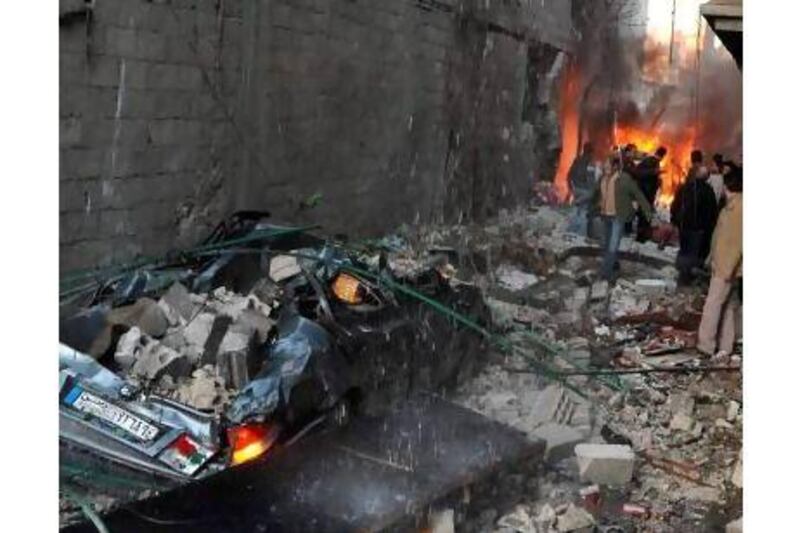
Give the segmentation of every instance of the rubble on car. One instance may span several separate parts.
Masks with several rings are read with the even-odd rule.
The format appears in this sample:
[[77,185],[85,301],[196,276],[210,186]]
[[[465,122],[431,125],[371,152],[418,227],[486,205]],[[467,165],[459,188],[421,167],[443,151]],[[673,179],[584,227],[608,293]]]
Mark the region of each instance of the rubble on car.
[[[676,287],[675,247],[622,239],[619,280],[612,285],[595,277],[601,253],[593,241],[567,232],[566,212],[547,205],[506,211],[483,225],[404,226],[396,233],[352,248],[347,256],[361,268],[422,291],[435,303],[439,303],[440,284],[482,293],[480,304],[492,317],[481,333],[493,350],[475,378],[469,368],[457,372],[458,361],[437,361],[419,377],[420,382],[436,382],[439,375],[455,376],[456,388],[445,391],[458,403],[523,432],[529,439],[546,441],[545,467],[536,478],[526,479],[515,501],[503,501],[482,517],[446,516],[461,531],[519,531],[644,530],[659,532],[722,529],[741,514],[742,400],[741,377],[734,363],[719,365],[700,358],[693,349],[703,301],[699,288]],[[309,270],[328,280],[335,260],[321,248],[299,243],[293,249],[319,260],[260,258],[266,276],[253,280],[245,290],[216,289],[184,277],[166,284],[161,298],[154,298],[169,324],[161,336],[148,334],[136,323],[115,344],[120,366],[134,368],[143,340],[180,354],[193,365],[187,369],[167,357],[164,368],[145,366],[138,383],[174,400],[240,420],[250,412],[271,410],[295,375],[291,366],[250,364],[265,359],[282,360],[287,349],[298,346],[292,333],[304,328],[303,320],[286,309],[290,301],[304,305],[303,296],[285,294]],[[359,322],[359,303],[348,314],[362,327],[376,353],[384,353],[380,371],[370,375],[376,394],[390,394],[406,382],[386,377],[408,373],[391,356],[409,349],[395,338],[401,328],[376,328]],[[92,333],[76,337],[103,362],[119,331],[105,327],[106,308],[76,317]],[[434,312],[420,320],[419,338],[458,323],[453,317]],[[456,294],[446,307],[459,309],[461,321],[473,315]],[[310,343],[292,353],[327,352],[326,342]],[[457,338],[451,344],[434,348],[438,355],[461,349]],[[343,292],[358,296],[348,283],[341,283]],[[479,359],[463,356],[460,363]],[[302,363],[304,354],[291,361]]]

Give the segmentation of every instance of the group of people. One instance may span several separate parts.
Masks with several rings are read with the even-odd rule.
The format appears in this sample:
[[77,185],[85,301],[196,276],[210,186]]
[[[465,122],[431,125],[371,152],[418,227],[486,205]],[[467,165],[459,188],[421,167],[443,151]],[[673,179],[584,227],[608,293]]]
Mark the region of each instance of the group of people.
[[[678,284],[692,284],[703,267],[710,267],[711,279],[698,334],[698,350],[705,354],[732,353],[735,340],[735,314],[741,298],[742,256],[742,167],[716,153],[707,167],[702,152],[696,149],[691,155],[690,166],[684,181],[678,188],[670,208],[670,223],[677,229],[680,245],[676,264],[679,274]],[[611,156],[600,165],[595,162],[592,144],[587,143],[569,170],[568,180],[574,208],[572,231],[587,233],[592,219],[599,219],[602,224],[603,258],[599,275],[610,281],[614,279],[619,268],[617,258],[622,236],[636,225],[636,239],[641,242],[649,240],[653,233],[652,224],[656,198],[661,185],[661,164],[668,151],[662,146],[653,154],[640,157],[635,145],[615,148]]]

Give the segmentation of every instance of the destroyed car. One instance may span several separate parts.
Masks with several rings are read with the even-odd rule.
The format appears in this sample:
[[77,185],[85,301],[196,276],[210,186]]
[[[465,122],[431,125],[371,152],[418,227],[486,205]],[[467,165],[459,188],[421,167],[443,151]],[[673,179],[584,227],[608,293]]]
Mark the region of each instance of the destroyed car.
[[[488,322],[488,312],[477,290],[467,286],[455,290],[433,265],[422,265],[400,281],[381,260],[380,254],[367,254],[310,236],[304,230],[266,224],[262,213],[234,215],[196,249],[176,257],[101,276],[94,274],[95,282],[64,290],[59,355],[60,390],[59,399],[62,481],[95,487],[103,481],[92,473],[112,467],[114,478],[138,479],[147,488],[169,488],[263,456],[273,447],[289,445],[314,427],[344,423],[354,409],[374,410],[424,388],[431,390],[454,385],[470,373],[483,350],[474,333],[461,329],[423,303],[430,296],[467,315]],[[413,288],[397,294],[388,287],[402,282]]]

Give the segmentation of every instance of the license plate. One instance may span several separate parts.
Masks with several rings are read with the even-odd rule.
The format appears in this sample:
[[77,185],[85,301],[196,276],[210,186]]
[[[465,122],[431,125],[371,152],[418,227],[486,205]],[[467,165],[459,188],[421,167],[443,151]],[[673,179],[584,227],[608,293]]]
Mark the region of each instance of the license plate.
[[145,442],[153,440],[159,434],[159,428],[145,420],[95,395],[76,387],[65,397],[65,402],[80,411],[97,417],[125,431],[140,440]]

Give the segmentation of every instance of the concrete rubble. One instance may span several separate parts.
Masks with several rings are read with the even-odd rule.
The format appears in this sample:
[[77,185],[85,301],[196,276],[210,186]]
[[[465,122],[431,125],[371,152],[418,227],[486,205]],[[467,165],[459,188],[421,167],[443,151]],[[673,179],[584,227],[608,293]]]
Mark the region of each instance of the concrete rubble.
[[[539,490],[507,504],[494,531],[511,531],[529,515],[536,531],[557,531],[558,517],[570,503],[589,512],[597,526],[624,525],[624,530],[644,530],[658,532],[716,530],[741,514],[741,477],[742,393],[739,373],[656,373],[569,377],[564,384],[546,377],[538,364],[555,370],[682,368],[707,364],[692,351],[703,302],[703,288],[676,288],[675,247],[634,243],[625,237],[621,249],[635,259],[622,261],[619,279],[614,286],[592,277],[600,258],[582,252],[592,241],[566,233],[565,214],[547,206],[509,212],[481,228],[459,226],[409,231],[418,249],[439,246],[488,250],[490,270],[471,260],[459,261],[457,278],[484,288],[496,331],[509,340],[514,349],[497,354],[494,362],[456,394],[455,401],[546,442],[545,471],[535,482]],[[597,483],[599,505],[588,505],[579,492],[588,483]],[[501,241],[520,243],[537,261],[503,249]],[[535,276],[537,282],[513,291],[511,280],[522,280],[517,271]],[[467,521],[465,531],[483,531],[483,526]],[[728,516],[726,522],[710,522],[714,516]],[[463,258],[475,257],[473,252],[459,252]],[[405,248],[406,260],[416,256]]]
[[579,473],[581,480],[603,485],[612,485],[621,486],[629,483],[633,475],[635,456],[630,446],[603,444],[591,444],[587,443],[575,446],[575,454],[577,458]]
[[[504,347],[495,350],[483,370],[451,395],[452,400],[546,443],[544,463],[538,475],[524,479],[510,497],[469,519],[462,512],[433,514],[430,522],[435,531],[588,531],[610,527],[657,532],[718,530],[741,514],[742,389],[739,373],[672,372],[618,373],[661,368],[688,369],[705,364],[692,349],[703,300],[702,289],[675,287],[675,248],[635,244],[626,237],[621,248],[631,259],[622,259],[620,278],[613,286],[594,277],[600,258],[588,252],[594,242],[566,232],[566,213],[547,206],[506,212],[497,220],[480,226],[408,227],[382,241],[397,280],[411,279],[444,253],[449,259],[436,270],[452,284],[466,283],[481,288],[492,316],[491,333],[504,339]],[[248,295],[222,289],[196,294],[175,283],[157,303],[141,303],[137,321],[121,337],[114,356],[118,365],[161,394],[206,411],[219,411],[233,391],[251,378],[248,363],[274,331],[279,290],[273,281],[288,279],[300,273],[298,259],[289,255],[272,258],[269,279],[260,281]],[[530,474],[511,473],[507,482]]]

